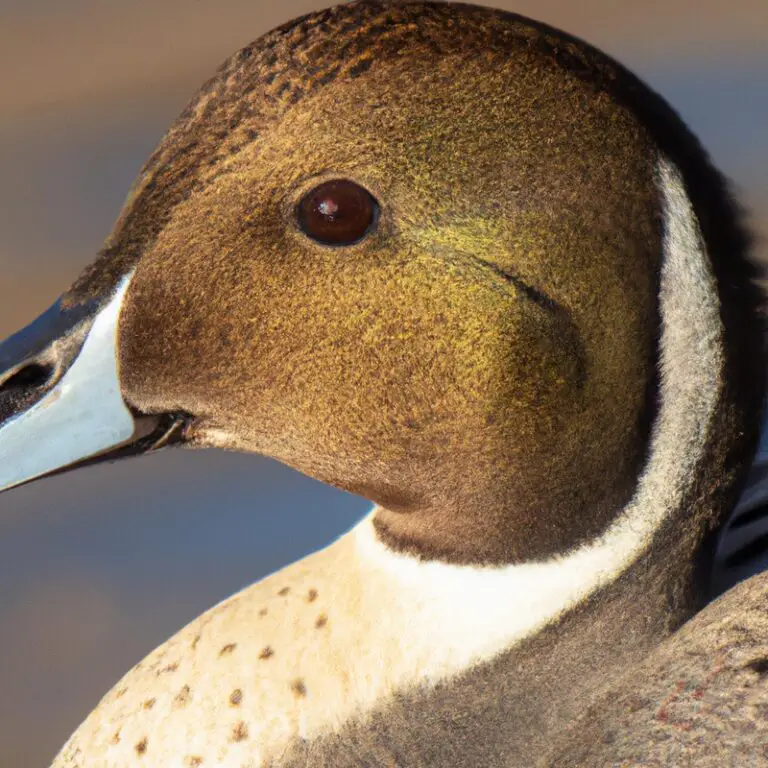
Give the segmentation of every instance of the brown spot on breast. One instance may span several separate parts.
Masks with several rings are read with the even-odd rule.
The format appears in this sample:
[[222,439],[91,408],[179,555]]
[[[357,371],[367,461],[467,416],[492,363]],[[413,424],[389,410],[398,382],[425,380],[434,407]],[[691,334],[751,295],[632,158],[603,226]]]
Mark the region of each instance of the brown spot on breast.
[[758,676],[762,677],[768,674],[768,658],[759,658],[749,662],[745,667],[758,674]]
[[156,702],[156,698],[153,697],[144,701],[142,706],[146,710],[150,710],[154,706]]
[[325,627],[328,622],[328,618],[326,614],[322,613],[317,618],[315,622],[315,627],[319,629]]
[[161,676],[159,675],[175,672],[178,668],[178,663],[174,662],[175,663],[170,663],[156,672],[156,676]]
[[274,651],[271,646],[267,645],[260,652],[258,658],[264,660],[268,659],[274,655]]
[[174,699],[174,705],[180,707],[186,706],[189,702],[191,689],[189,685],[184,685]]
[[147,737],[143,737],[135,746],[135,750],[138,755],[142,756],[146,753],[148,745],[148,741]]
[[185,758],[185,764],[194,768],[195,767],[202,765],[203,761],[202,757],[196,756],[189,756]]
[[313,602],[317,599],[318,595],[318,591],[313,588],[308,591],[307,600],[309,603]]
[[262,617],[266,616],[268,614],[268,610],[265,606],[264,608],[261,608],[258,613],[259,616]]
[[239,742],[245,740],[248,736],[248,730],[247,726],[244,721],[240,721],[233,727],[230,741]]
[[291,683],[291,689],[297,698],[302,698],[306,697],[307,693],[307,689],[303,679],[298,678]]
[[229,702],[231,706],[239,706],[242,700],[243,695],[241,689],[236,689],[232,691],[229,697]]
[[114,745],[120,743],[121,738],[120,736],[121,732],[121,728],[118,728],[113,735],[110,741]]
[[235,649],[237,644],[235,643],[228,643],[222,647],[218,655],[221,656],[232,653]]
[[127,687],[123,687],[115,692],[115,698],[119,699],[124,696],[128,690],[128,688]]
[[290,587],[285,587],[280,590],[276,593],[280,596],[284,596],[290,593]]
[[201,635],[197,634],[194,638],[191,644],[191,646],[192,650],[195,650],[197,646],[201,639]]

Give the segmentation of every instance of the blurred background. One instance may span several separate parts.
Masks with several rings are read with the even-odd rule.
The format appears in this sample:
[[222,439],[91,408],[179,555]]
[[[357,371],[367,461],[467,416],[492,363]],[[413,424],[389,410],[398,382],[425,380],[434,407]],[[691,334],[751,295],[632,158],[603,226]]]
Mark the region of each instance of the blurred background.
[[[174,452],[48,479],[0,496],[0,768],[42,768],[98,700],[131,665],[197,614],[242,586],[334,539],[368,509],[368,502],[330,489],[265,459],[214,452]],[[310,0],[89,0],[0,0],[0,338],[10,333],[45,309],[95,254],[117,214],[130,183],[157,141],[197,88],[229,54],[277,24],[327,4]],[[629,65],[674,104],[735,183],[759,233],[768,230],[768,4],[762,0],[647,0],[641,3],[610,0],[488,0],[492,4],[538,18],[589,40]]]

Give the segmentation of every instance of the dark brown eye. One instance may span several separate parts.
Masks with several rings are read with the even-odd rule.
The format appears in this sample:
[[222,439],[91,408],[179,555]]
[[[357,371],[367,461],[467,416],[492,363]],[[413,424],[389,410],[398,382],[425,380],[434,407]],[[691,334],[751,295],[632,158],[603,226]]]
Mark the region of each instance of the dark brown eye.
[[329,245],[350,245],[362,239],[375,224],[379,205],[369,192],[354,182],[342,179],[324,182],[306,194],[299,203],[297,209],[298,222],[302,231],[315,241]]

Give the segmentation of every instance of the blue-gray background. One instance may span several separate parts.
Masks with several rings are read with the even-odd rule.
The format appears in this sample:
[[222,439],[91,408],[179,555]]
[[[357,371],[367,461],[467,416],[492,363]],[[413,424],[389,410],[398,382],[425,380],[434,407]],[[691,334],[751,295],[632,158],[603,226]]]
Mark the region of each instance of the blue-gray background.
[[[334,538],[368,508],[368,502],[336,492],[265,459],[247,456],[179,451],[46,480],[0,496],[0,768],[44,767],[67,736],[123,672],[181,625],[227,594]],[[308,0],[67,0],[0,0],[0,336],[6,335],[44,309],[94,255],[117,214],[129,184],[158,139],[201,82],[231,52],[278,23],[325,4]],[[760,232],[768,221],[768,8],[765,0],[649,0],[642,2],[546,0],[497,1],[495,5],[534,16],[586,38],[622,59],[672,101],[709,147],[716,161],[735,180]]]

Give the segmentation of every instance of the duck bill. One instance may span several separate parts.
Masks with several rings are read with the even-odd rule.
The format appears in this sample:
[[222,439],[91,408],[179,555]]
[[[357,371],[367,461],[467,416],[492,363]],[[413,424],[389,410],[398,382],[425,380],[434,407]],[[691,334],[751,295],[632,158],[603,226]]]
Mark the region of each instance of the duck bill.
[[144,453],[178,440],[183,430],[183,419],[171,415],[149,416],[136,413],[125,402],[121,392],[117,351],[117,332],[120,311],[129,281],[127,277],[108,299],[65,308],[59,301],[30,325],[0,344],[0,492],[41,477],[83,465]]

